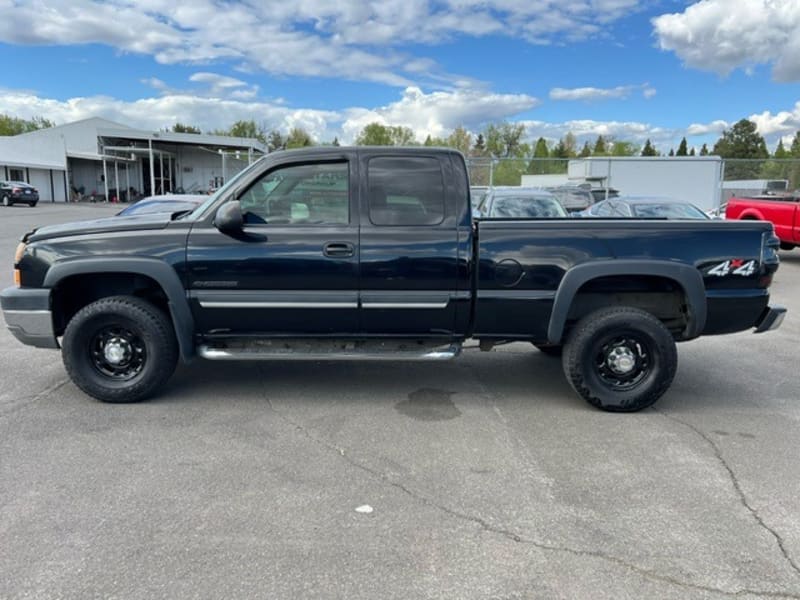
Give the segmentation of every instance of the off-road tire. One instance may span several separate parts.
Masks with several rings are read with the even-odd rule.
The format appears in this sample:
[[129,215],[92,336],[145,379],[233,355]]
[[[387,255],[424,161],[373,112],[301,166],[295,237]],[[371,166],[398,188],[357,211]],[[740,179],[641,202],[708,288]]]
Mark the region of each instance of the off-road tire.
[[[673,336],[661,321],[648,312],[632,307],[611,307],[598,310],[581,319],[572,330],[564,347],[562,362],[567,379],[576,392],[592,405],[603,410],[614,412],[634,412],[652,405],[665,393],[671,384],[677,369],[677,351]],[[630,374],[620,375],[611,369],[606,359],[614,348],[634,348],[630,355],[635,357],[636,365]],[[615,380],[617,376],[631,379],[621,383]]]
[[[76,313],[68,323],[62,341],[62,356],[65,367],[72,381],[87,394],[103,402],[116,403],[130,403],[146,399],[164,385],[174,371],[178,357],[178,346],[172,325],[166,314],[154,305],[133,296],[115,296],[101,299],[86,306]],[[116,328],[129,332],[140,345],[143,357],[139,371],[126,380],[117,380],[97,366],[98,359],[93,354],[96,348],[96,341],[103,331],[112,331]]]

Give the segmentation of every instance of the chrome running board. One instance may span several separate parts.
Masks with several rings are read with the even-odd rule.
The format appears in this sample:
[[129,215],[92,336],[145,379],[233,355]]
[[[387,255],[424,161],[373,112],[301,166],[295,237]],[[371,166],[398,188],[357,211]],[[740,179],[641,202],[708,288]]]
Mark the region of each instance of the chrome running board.
[[280,360],[325,361],[338,360],[397,361],[443,361],[453,359],[460,354],[462,347],[460,343],[434,345],[428,342],[404,341],[389,341],[295,340],[238,340],[203,344],[198,347],[198,353],[201,357],[211,360]]

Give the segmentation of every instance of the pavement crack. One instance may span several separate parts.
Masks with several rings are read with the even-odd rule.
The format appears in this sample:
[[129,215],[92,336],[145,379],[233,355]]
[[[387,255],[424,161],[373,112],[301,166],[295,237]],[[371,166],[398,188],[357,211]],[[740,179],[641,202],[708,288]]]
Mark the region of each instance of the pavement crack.
[[26,397],[22,399],[17,403],[5,410],[0,411],[0,417],[4,417],[33,404],[55,392],[70,382],[69,377],[66,377],[31,396]]
[[711,448],[716,458],[727,473],[740,503],[751,515],[761,528],[768,532],[775,540],[782,555],[791,568],[796,574],[800,575],[800,567],[787,550],[785,541],[778,531],[769,525],[748,500],[743,490],[739,479],[731,466],[724,457],[718,444],[702,430],[690,423],[658,409],[653,410],[666,418],[691,430],[705,441]]
[[[361,471],[408,496],[420,504],[437,510],[453,518],[475,524],[485,531],[502,537],[515,543],[525,544],[546,552],[555,552],[569,554],[573,556],[596,558],[628,570],[650,580],[690,590],[707,592],[732,597],[755,596],[769,598],[800,600],[800,593],[795,593],[750,589],[727,590],[689,582],[642,567],[618,557],[596,550],[581,549],[563,545],[550,544],[521,535],[510,529],[495,525],[482,517],[457,510],[436,501],[391,478],[383,472],[372,468],[350,456],[346,449],[316,435],[301,423],[293,419],[275,407],[264,384],[264,397],[270,409],[275,415],[313,443],[334,453],[340,457],[352,467]],[[262,378],[262,382],[266,384],[266,378]]]

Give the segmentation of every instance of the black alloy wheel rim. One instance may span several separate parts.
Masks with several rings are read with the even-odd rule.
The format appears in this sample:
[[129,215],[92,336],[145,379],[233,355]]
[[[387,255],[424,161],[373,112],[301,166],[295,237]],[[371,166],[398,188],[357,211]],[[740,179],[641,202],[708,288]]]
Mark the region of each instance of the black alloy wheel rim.
[[593,354],[593,367],[597,376],[606,387],[614,391],[622,392],[632,390],[641,384],[647,377],[651,371],[654,361],[653,353],[647,341],[640,336],[632,333],[611,336],[606,338],[596,345]]
[[144,368],[147,356],[145,343],[141,336],[136,332],[128,328],[115,325],[111,325],[102,328],[93,335],[89,342],[89,352],[93,367],[101,374],[116,381],[128,381],[136,377]]

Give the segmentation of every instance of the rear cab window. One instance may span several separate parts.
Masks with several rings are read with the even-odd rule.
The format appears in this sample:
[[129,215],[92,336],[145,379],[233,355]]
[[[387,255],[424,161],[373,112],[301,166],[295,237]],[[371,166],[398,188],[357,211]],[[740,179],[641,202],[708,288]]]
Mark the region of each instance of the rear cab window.
[[442,224],[445,214],[445,186],[440,161],[433,157],[401,156],[371,157],[368,162],[367,186],[369,219],[372,224],[378,226],[430,226]]

